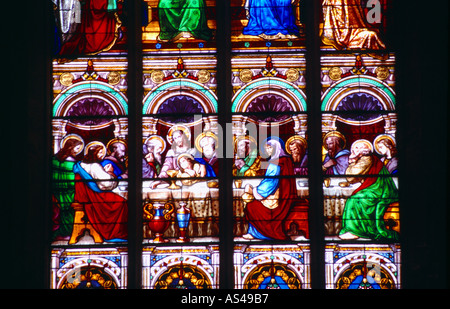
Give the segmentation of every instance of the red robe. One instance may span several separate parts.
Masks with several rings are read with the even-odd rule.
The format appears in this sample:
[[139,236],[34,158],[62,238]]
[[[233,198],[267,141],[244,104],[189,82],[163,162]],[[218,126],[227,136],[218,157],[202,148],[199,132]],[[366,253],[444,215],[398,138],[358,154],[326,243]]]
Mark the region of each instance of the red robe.
[[297,196],[296,189],[295,178],[283,178],[283,176],[290,176],[294,175],[294,168],[291,158],[283,156],[279,158],[280,173],[278,206],[274,209],[270,209],[264,206],[261,202],[256,199],[247,204],[245,218],[250,223],[262,234],[267,237],[280,240],[284,240],[288,238],[284,230],[283,225],[285,219],[291,207]]
[[104,192],[95,192],[84,182],[82,177],[77,173],[75,179],[76,181],[74,202],[77,203],[83,204],[86,215],[89,221],[98,233],[102,236],[104,240],[119,239],[126,239],[128,235],[127,225],[128,215],[128,209],[127,200],[115,193],[106,191]]
[[75,34],[66,42],[62,46],[60,53],[62,55],[95,54],[111,48],[118,36],[118,28],[120,27],[121,23],[117,16],[112,12],[107,11],[108,0],[87,0],[82,7],[82,12],[81,23],[77,29]]

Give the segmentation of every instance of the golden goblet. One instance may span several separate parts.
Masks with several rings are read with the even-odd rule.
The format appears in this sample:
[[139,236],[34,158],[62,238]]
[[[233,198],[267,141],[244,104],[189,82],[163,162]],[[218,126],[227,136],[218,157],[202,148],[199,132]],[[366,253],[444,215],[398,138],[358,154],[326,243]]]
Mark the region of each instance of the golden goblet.
[[[171,183],[169,187],[167,188],[172,189],[178,189],[181,187],[176,184],[176,179],[171,179]],[[167,173],[170,178],[174,178],[178,173],[178,171],[176,170],[168,170]]]

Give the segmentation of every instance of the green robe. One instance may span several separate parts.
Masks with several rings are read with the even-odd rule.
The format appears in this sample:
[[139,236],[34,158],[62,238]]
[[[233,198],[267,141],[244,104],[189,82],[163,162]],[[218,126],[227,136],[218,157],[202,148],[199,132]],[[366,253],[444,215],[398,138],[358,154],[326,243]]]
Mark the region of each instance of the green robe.
[[[349,232],[362,238],[367,238],[377,240],[398,240],[399,236],[398,232],[387,229],[383,217],[386,210],[390,204],[398,201],[398,191],[393,180],[389,175],[388,171],[383,165],[378,173],[381,177],[376,177],[376,181],[369,186],[361,190],[357,190],[346,202],[342,218],[343,227],[339,234]],[[374,170],[372,169],[371,175]]]
[[56,229],[54,231],[53,237],[66,237],[71,235],[73,227],[74,217],[74,211],[71,205],[74,199],[75,191],[75,175],[73,171],[73,167],[76,162],[72,161],[65,161],[61,162],[55,158],[52,159],[52,174],[53,180],[52,185],[53,185],[52,189],[54,204],[56,211],[54,220]]
[[260,158],[257,154],[257,150],[255,148],[244,160],[245,164],[238,171],[236,167],[235,167],[233,173],[234,171],[234,176],[256,176],[258,172],[260,169]]
[[183,32],[190,32],[195,38],[207,41],[212,37],[211,29],[207,28],[207,21],[205,11],[205,5],[203,0],[160,0],[159,5],[159,17],[160,31],[159,38],[162,40],[172,40]]

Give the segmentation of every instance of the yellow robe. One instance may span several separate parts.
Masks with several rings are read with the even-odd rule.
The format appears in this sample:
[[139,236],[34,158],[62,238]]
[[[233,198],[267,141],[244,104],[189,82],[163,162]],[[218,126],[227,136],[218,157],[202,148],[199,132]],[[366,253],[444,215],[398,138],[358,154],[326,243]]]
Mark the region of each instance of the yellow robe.
[[372,49],[376,50],[385,48],[385,44],[380,39],[377,32],[369,29],[365,21],[359,0],[323,0],[323,15],[324,19],[321,37],[324,44],[332,46],[338,50],[349,49]]

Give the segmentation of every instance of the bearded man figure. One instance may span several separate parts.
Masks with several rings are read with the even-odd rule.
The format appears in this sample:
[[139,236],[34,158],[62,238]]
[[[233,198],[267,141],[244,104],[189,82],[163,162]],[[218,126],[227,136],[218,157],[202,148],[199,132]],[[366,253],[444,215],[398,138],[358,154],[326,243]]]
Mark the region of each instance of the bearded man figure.
[[356,183],[360,182],[361,184],[346,201],[342,218],[342,228],[339,234],[340,238],[345,240],[361,238],[366,238],[376,240],[398,240],[399,236],[398,232],[393,230],[388,230],[383,219],[383,215],[390,204],[398,201],[398,191],[392,178],[389,172],[379,158],[373,154],[373,145],[368,141],[363,139],[353,142],[351,149],[352,152],[349,158],[349,165],[346,171],[348,183]]
[[324,159],[322,169],[326,175],[340,175],[344,174],[346,169],[348,166],[348,158],[351,151],[344,149],[346,141],[344,136],[340,132],[336,131],[331,131],[326,134],[323,140],[324,147],[328,151]]
[[295,175],[308,175],[308,162],[307,147],[307,143],[306,139],[300,136],[292,136],[287,140],[286,145],[286,152],[290,154],[292,158],[294,166],[294,171]]

